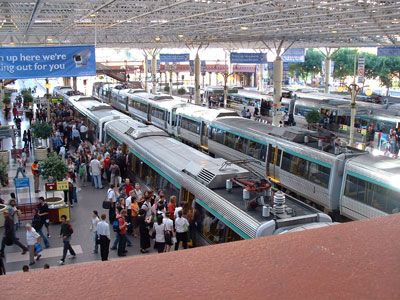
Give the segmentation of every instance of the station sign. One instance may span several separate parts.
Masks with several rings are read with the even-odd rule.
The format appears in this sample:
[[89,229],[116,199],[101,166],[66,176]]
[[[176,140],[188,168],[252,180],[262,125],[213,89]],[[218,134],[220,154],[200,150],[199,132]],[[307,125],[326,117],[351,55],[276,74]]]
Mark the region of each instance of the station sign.
[[45,191],[47,192],[64,191],[68,191],[69,189],[69,185],[68,181],[56,181],[58,182],[50,183],[45,183]]
[[189,61],[190,57],[190,55],[188,54],[160,54],[160,61],[163,62],[185,62]]
[[52,98],[52,103],[59,103],[63,102],[63,98]]
[[305,53],[305,48],[290,48],[286,50],[282,56],[282,60],[285,62],[293,62],[291,63],[305,62],[305,57],[306,51]]
[[65,46],[43,47],[2,47],[0,57],[0,78],[5,79],[23,79],[38,78],[59,77],[96,76],[95,47],[91,45],[87,46]]
[[265,53],[243,53],[231,52],[230,57],[230,63],[237,63],[262,64],[267,63],[267,54]]
[[15,188],[19,188],[30,187],[29,178],[30,177],[24,177],[22,178],[16,178],[14,179],[15,187]]
[[358,59],[358,83],[362,83],[364,82],[365,70],[365,57],[363,56],[359,56]]
[[400,47],[382,47],[377,49],[377,56],[400,56]]

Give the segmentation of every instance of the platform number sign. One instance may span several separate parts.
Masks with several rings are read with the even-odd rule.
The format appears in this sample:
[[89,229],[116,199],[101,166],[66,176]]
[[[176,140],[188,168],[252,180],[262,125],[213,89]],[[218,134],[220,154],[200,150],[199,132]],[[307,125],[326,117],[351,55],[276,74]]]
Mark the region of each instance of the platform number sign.
[[364,82],[365,70],[365,57],[363,56],[359,56],[358,59],[358,83],[362,83]]

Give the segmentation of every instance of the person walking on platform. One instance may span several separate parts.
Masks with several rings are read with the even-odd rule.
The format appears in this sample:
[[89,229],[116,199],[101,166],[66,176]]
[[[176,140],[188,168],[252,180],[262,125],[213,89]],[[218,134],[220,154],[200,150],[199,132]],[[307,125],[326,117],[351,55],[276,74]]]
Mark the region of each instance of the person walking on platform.
[[26,236],[29,252],[29,265],[33,265],[35,262],[35,256],[38,261],[42,255],[36,253],[35,246],[38,242],[37,240],[40,236],[32,226],[28,223],[27,225],[26,223]]
[[17,171],[15,177],[16,178],[18,178],[19,173],[21,172],[24,178],[25,176],[26,178],[24,167],[23,160],[21,156],[22,155],[17,155]]
[[110,238],[110,226],[106,221],[106,214],[102,214],[101,216],[101,220],[97,225],[97,235],[100,246],[100,252],[102,260],[103,261],[107,261],[108,259],[109,252]]
[[119,236],[118,249],[118,256],[126,256],[126,242],[127,224],[125,218],[127,214],[125,209],[121,210],[120,216],[118,219],[119,226],[119,230],[118,234]]
[[10,216],[8,210],[4,210],[4,215],[5,223],[4,221],[5,232],[3,236],[2,242],[1,244],[0,257],[4,257],[4,255],[5,245],[10,246],[14,244],[18,246],[23,250],[22,254],[26,254],[28,252],[28,248],[20,243],[16,237],[15,234],[14,228],[14,224],[13,220]]
[[60,234],[60,238],[63,238],[63,256],[61,260],[59,262],[60,265],[64,265],[66,256],[68,251],[70,252],[71,256],[70,258],[76,258],[76,254],[70,243],[71,239],[71,235],[73,234],[73,230],[71,225],[67,222],[67,216],[62,214],[61,219],[62,224],[61,227]]
[[41,217],[42,221],[42,222],[45,226],[47,230],[47,238],[50,238],[50,232],[49,227],[50,229],[49,223],[50,225],[49,218],[49,209],[47,204],[45,201],[44,197],[40,196],[42,197],[39,197],[39,216]]
[[178,216],[175,221],[175,226],[177,242],[175,244],[175,250],[178,250],[180,242],[181,241],[182,241],[184,249],[187,249],[187,233],[189,225],[189,223],[187,219],[183,217],[183,212],[184,211],[180,210],[178,212]]
[[38,162],[36,159],[32,165],[31,164],[31,169],[33,176],[34,181],[34,185],[35,193],[39,193],[40,192],[39,187],[39,180],[40,182],[39,173],[39,169]]
[[35,208],[35,214],[32,220],[32,226],[40,236],[42,238],[45,245],[45,248],[49,248],[50,246],[50,244],[48,240],[42,231],[43,226],[43,222],[41,217],[39,214],[39,209],[37,208]]

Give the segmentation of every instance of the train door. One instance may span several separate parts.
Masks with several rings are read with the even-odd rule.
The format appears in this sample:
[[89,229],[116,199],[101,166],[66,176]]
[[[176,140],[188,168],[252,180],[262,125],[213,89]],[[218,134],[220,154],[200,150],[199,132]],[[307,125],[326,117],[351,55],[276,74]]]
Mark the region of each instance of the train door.
[[126,95],[125,99],[124,103],[125,101],[125,111],[128,112],[129,112],[129,99]]
[[151,123],[151,113],[152,107],[149,103],[147,106],[147,120],[150,125]]
[[208,124],[206,124],[203,120],[201,123],[201,147],[206,150],[208,150]]
[[275,183],[279,183],[279,169],[280,161],[281,151],[278,147],[271,144],[270,143],[268,147],[267,166],[267,174],[270,179]]

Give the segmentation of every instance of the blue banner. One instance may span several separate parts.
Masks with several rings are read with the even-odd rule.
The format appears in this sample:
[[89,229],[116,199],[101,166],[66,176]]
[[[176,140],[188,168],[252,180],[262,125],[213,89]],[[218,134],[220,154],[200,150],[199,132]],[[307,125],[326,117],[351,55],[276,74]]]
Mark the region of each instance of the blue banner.
[[262,64],[267,63],[267,54],[265,53],[240,53],[232,52],[230,55],[230,62],[233,63],[241,63],[258,64]]
[[96,76],[95,46],[57,46],[55,47],[2,47],[0,53],[0,79],[22,79],[37,78],[60,77],[89,76]]
[[182,62],[189,61],[190,55],[188,54],[160,54],[160,61],[163,62]]
[[305,48],[288,48],[284,54],[283,53],[282,60],[285,62],[305,62]]
[[382,48],[378,48],[377,51],[377,56],[400,56],[400,47],[384,47]]
[[14,178],[15,187],[18,188],[30,187],[29,178],[30,177],[24,177],[22,178]]
[[[289,71],[289,63],[287,62],[283,62],[283,71]],[[274,63],[272,62],[268,62],[267,67],[268,65],[268,71],[273,71],[274,67]]]

